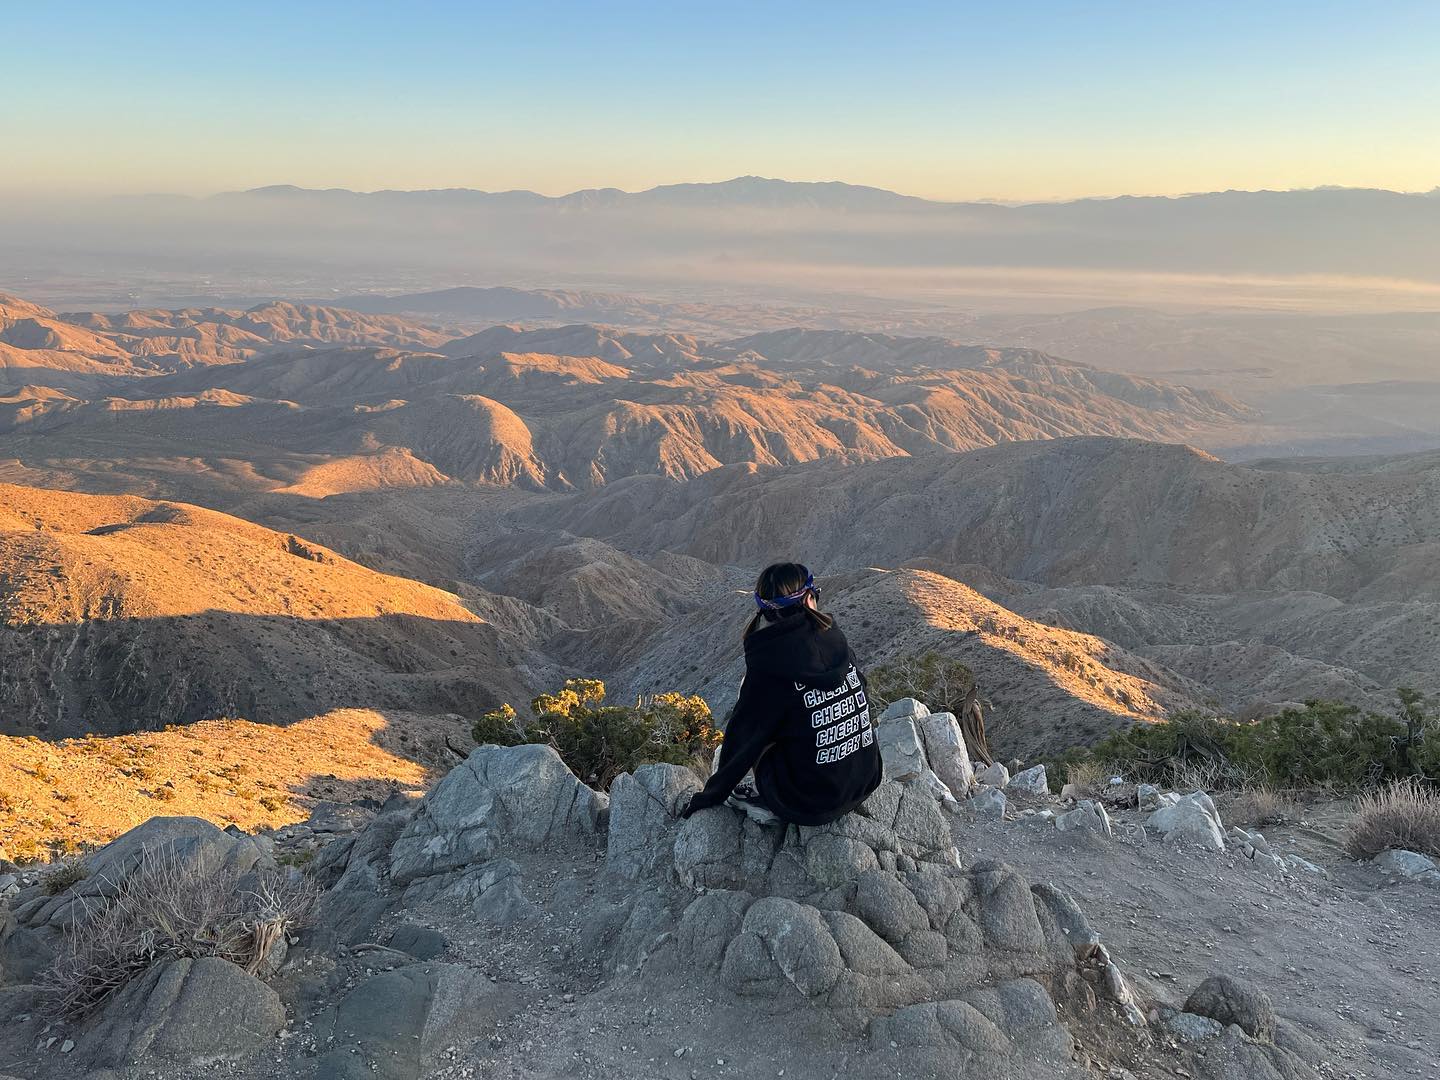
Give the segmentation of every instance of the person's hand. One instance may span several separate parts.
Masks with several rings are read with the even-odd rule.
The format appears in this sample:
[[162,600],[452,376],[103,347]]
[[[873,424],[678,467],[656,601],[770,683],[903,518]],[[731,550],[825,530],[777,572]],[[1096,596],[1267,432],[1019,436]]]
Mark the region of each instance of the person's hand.
[[680,819],[687,819],[698,810],[705,807],[696,805],[699,798],[699,793],[695,793],[691,798],[684,809],[680,814]]

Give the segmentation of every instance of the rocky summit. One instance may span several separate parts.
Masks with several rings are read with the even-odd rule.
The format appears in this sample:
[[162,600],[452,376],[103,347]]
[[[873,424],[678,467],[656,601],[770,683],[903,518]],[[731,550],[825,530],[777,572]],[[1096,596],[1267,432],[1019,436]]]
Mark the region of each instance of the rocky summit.
[[[646,765],[616,778],[607,795],[585,786],[548,745],[479,746],[427,795],[347,810],[322,808],[308,824],[257,837],[190,818],[155,818],[62,870],[8,877],[0,949],[3,1059],[12,1073],[36,1080],[231,1077],[389,1078],[734,1077],[1195,1077],[1204,1080],[1319,1079],[1348,1051],[1303,996],[1279,1000],[1219,951],[1196,963],[1191,944],[1232,929],[1207,925],[1216,908],[1197,895],[1192,913],[1157,910],[1153,926],[1117,915],[1116,899],[1160,880],[1214,874],[1219,850],[1245,860],[1222,907],[1247,941],[1264,942],[1255,884],[1277,884],[1329,909],[1324,868],[1277,856],[1257,877],[1256,862],[1271,845],[1257,833],[1224,838],[1219,813],[1207,797],[1131,791],[1112,831],[1105,808],[1090,800],[1068,810],[1025,771],[971,770],[962,740],[949,739],[920,702],[902,702],[882,720],[888,778],[858,810],[825,827],[764,824],[727,805],[679,816],[701,779],[681,765]],[[172,926],[199,913],[208,933],[171,935]],[[1062,825],[1077,813],[1106,821],[1105,829]],[[1101,869],[1113,886],[1074,888]],[[990,813],[989,793],[1011,797]]]

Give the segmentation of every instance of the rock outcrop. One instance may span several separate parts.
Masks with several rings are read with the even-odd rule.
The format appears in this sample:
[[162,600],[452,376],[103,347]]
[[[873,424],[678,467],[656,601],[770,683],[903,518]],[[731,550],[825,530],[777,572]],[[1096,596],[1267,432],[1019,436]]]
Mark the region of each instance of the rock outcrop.
[[432,876],[468,870],[506,851],[530,852],[561,847],[579,840],[592,841],[601,830],[602,816],[609,801],[576,778],[552,748],[542,745],[483,746],[474,751],[428,795],[396,841],[390,855],[390,880],[400,887]]
[[634,774],[620,774],[610,787],[610,812],[608,828],[607,868],[631,881],[646,876],[664,876],[670,872],[674,862],[673,848],[678,818],[691,798],[702,786],[693,770],[676,765],[653,764],[641,766]]
[[[362,829],[338,833],[312,860],[312,875],[328,887],[315,915],[320,925],[253,973],[216,955],[161,960],[130,978],[66,1039],[60,1052],[96,1069],[127,1070],[240,1061],[299,1037],[310,1053],[316,1080],[412,1080],[443,1072],[456,1047],[489,1036],[532,990],[488,977],[463,955],[469,927],[532,951],[534,936],[561,910],[581,928],[563,962],[623,991],[626,979],[672,978],[744,1010],[808,1010],[904,1075],[1075,1076],[1073,1024],[1110,1026],[1109,1040],[1144,1045],[1148,1022],[1192,1053],[1193,1076],[1232,1080],[1237,1062],[1291,1080],[1312,1076],[1296,1055],[1275,1044],[1282,1030],[1266,995],[1224,976],[1205,981],[1180,1008],[1142,998],[1072,896],[994,859],[963,866],[944,804],[924,777],[930,766],[916,735],[924,763],[904,781],[887,779],[858,810],[820,828],[761,823],[726,805],[679,818],[700,778],[678,765],[649,765],[615,779],[609,799],[581,784],[549,746],[480,747],[423,799],[389,801]],[[166,846],[193,867],[224,866],[240,873],[274,864],[269,844],[184,819],[159,819],[87,859],[92,875],[53,896],[23,892],[6,934],[7,957],[29,947],[28,933],[54,949],[67,931],[53,912],[106,902],[107,892],[152,844]],[[1109,819],[1099,802],[1086,802],[1055,819],[1057,828],[1107,832]],[[1167,807],[1171,832],[1194,815],[1219,825],[1198,793]],[[603,870],[556,886],[556,863],[603,859]],[[467,930],[451,937],[426,924],[428,913],[459,908]],[[288,1005],[302,1029],[282,1037]],[[913,708],[902,719],[918,733]],[[1022,812],[1042,822],[1051,810]]]
[[245,1057],[270,1044],[285,1022],[285,1011],[276,993],[257,978],[225,960],[213,956],[163,962],[125,986],[105,1004],[93,1027],[78,1042],[77,1053],[97,1066],[117,1068],[158,1060],[194,1066]]

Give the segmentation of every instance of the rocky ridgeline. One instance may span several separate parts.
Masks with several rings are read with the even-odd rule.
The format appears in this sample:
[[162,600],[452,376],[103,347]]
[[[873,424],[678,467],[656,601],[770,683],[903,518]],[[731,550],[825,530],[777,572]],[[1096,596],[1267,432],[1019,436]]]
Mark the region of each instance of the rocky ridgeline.
[[[479,747],[423,799],[394,798],[357,829],[317,820],[280,838],[309,842],[308,876],[324,890],[304,931],[287,927],[246,965],[210,955],[158,956],[83,1019],[47,1019],[45,996],[35,985],[81,927],[121,893],[143,854],[163,849],[192,874],[299,875],[276,864],[274,840],[226,831],[194,818],[154,819],[86,858],[85,877],[61,889],[37,882],[12,895],[0,936],[0,1013],[20,1018],[0,1033],[0,1048],[37,1076],[127,1077],[131,1070],[235,1060],[237,1076],[264,1051],[292,1064],[284,1074],[336,1080],[473,1074],[436,1071],[458,1043],[485,1038],[512,1001],[471,964],[447,961],[447,937],[404,917],[406,913],[458,908],[506,942],[562,908],[586,929],[564,964],[596,974],[589,993],[622,997],[642,979],[700,988],[769,1017],[785,1010],[818,1010],[893,1076],[1087,1077],[1079,1046],[1099,1044],[1153,1054],[1152,1032],[1165,1031],[1170,1063],[1201,1078],[1312,1077],[1310,1067],[1273,1041],[1277,1021],[1265,995],[1224,976],[1210,979],[1183,1003],[1144,998],[1069,894],[993,860],[963,866],[951,835],[955,815],[1019,791],[1046,798],[1043,773],[974,772],[953,718],[907,701],[891,708],[878,725],[889,777],[859,811],[818,829],[765,824],[725,806],[678,818],[700,779],[685,767],[651,764],[616,779],[608,795],[587,788],[548,746]],[[1083,805],[1054,817],[1055,827],[1104,828],[1105,810]],[[560,871],[594,860],[598,868],[564,892],[541,888]],[[1214,812],[1193,798],[1162,801],[1176,819]],[[385,959],[385,964],[342,966],[359,955]],[[1074,814],[1089,815],[1096,825],[1061,825]]]

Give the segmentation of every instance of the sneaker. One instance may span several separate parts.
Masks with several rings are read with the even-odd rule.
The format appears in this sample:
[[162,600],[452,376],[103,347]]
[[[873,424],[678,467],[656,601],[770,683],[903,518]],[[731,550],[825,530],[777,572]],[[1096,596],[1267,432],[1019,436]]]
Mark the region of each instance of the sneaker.
[[781,823],[781,819],[763,803],[757,792],[751,789],[737,789],[726,799],[726,805],[742,811],[750,818],[762,826]]

